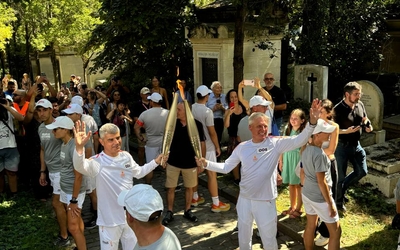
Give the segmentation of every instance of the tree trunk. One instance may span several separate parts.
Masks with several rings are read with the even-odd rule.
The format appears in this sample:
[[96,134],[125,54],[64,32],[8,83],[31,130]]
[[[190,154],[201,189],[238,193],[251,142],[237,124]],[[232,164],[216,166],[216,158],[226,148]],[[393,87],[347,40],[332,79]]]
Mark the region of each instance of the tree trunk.
[[31,48],[29,40],[29,29],[28,24],[25,24],[25,56],[26,64],[25,62],[26,70],[25,68],[26,73],[28,73],[31,78],[33,77],[32,66],[30,58],[30,48]]
[[50,45],[51,53],[50,57],[51,59],[52,67],[53,71],[54,79],[55,86],[54,86],[56,90],[58,90],[59,82],[59,69],[56,57],[56,52],[54,47],[54,43],[52,42]]
[[83,82],[87,83],[88,85],[87,80],[87,69],[90,61],[94,53],[93,53],[88,57],[87,57],[83,55],[82,54],[81,58],[83,65]]
[[[40,58],[39,51],[37,50],[35,50],[34,55],[35,53],[35,58],[37,69],[36,75],[37,74],[38,76],[41,72]],[[33,75],[33,79],[34,83],[36,80],[36,76]],[[32,73],[34,74],[36,72]]]
[[234,55],[233,59],[234,77],[234,88],[237,89],[239,83],[243,80],[244,58],[243,60],[244,27],[245,19],[247,12],[248,0],[242,0],[237,6],[236,12],[236,16],[234,36]]

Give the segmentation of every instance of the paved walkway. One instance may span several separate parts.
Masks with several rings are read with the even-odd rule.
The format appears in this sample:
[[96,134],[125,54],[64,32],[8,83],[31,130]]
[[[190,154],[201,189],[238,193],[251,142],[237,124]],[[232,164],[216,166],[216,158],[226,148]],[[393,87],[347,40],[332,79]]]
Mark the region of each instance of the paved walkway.
[[[184,198],[184,188],[180,191],[176,192],[174,208],[174,220],[168,227],[174,231],[181,243],[182,249],[193,250],[215,249],[228,250],[238,249],[238,242],[237,231],[235,231],[237,217],[234,203],[230,202],[231,206],[231,210],[227,212],[216,213],[210,212],[211,204],[211,198],[207,189],[206,177],[204,173],[200,177],[199,193],[205,198],[206,202],[193,209],[194,214],[199,218],[198,222],[194,223],[183,218]],[[288,249],[299,250],[304,248],[300,243],[285,235],[280,233],[278,239],[279,249]],[[164,189],[165,175],[165,171],[155,171],[153,182],[153,187],[159,191],[164,200],[164,207],[166,207],[166,193]],[[85,230],[87,245],[89,250],[96,250],[100,249],[99,242],[98,227],[90,230]],[[237,190],[233,186],[224,184],[220,182],[220,199],[225,202],[235,199]],[[87,195],[83,208],[84,220],[90,219],[90,202]],[[253,243],[253,250],[262,249],[261,240],[255,236],[254,230]],[[135,184],[144,182],[141,180],[135,180]],[[181,177],[178,184],[182,185]],[[134,158],[137,156],[133,154]]]

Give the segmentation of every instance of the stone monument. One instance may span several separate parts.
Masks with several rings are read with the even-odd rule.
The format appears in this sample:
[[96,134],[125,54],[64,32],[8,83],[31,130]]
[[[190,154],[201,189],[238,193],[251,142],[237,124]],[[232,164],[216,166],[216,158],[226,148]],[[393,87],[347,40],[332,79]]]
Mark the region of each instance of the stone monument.
[[[384,99],[383,95],[381,91],[377,85],[370,81],[364,80],[360,80],[356,81],[362,86],[362,93],[361,100],[365,107],[368,117],[370,120],[374,130],[371,134],[375,136],[372,137],[372,141],[369,142],[364,138],[362,145],[366,146],[367,145],[377,144],[385,142],[385,134],[386,134],[385,130],[382,130],[383,120],[383,115]],[[371,136],[365,135],[367,137]]]
[[294,88],[294,98],[297,99],[299,98],[310,102],[316,98],[323,99],[327,98],[328,88],[328,67],[319,65],[295,65]]

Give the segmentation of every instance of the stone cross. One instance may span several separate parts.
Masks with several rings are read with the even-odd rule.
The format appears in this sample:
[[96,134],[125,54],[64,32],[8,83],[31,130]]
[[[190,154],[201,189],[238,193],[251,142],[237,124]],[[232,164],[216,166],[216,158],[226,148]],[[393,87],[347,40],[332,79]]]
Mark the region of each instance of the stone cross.
[[316,82],[317,82],[317,78],[315,76],[314,78],[314,73],[310,73],[312,74],[308,77],[307,76],[307,80],[310,84],[310,100],[309,100],[311,103],[314,98],[313,97],[314,88],[313,83]]
[[327,98],[328,86],[328,67],[319,65],[295,65],[294,90],[294,99],[301,99],[310,102],[315,98],[317,98],[321,100]]

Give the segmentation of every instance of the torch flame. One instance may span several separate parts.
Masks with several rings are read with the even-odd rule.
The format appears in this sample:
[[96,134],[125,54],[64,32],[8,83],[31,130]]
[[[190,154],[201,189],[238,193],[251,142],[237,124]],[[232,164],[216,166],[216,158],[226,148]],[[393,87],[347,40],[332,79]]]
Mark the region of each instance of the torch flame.
[[182,85],[180,84],[181,80],[178,79],[176,82],[179,90],[180,92],[180,93],[182,100],[186,100],[185,98],[184,89]]

